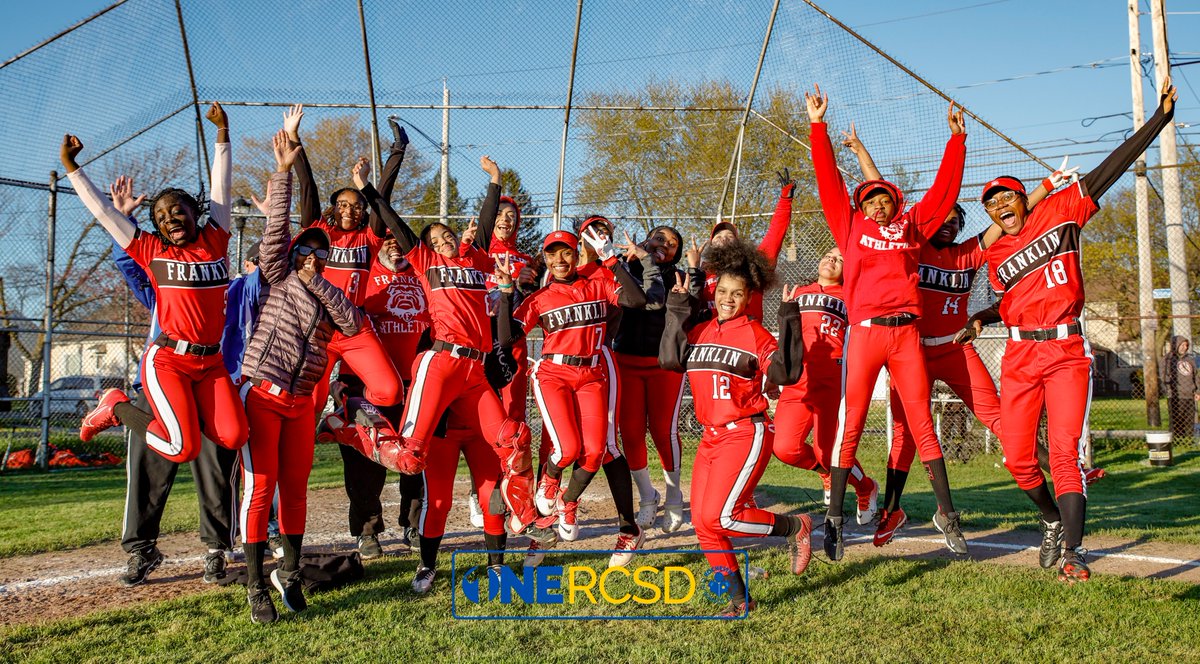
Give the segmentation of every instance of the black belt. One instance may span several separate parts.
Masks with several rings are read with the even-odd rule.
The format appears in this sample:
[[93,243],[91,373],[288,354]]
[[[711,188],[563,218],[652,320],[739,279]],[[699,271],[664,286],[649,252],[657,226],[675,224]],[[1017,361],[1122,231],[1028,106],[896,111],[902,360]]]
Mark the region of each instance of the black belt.
[[599,360],[598,356],[578,356],[562,354],[551,354],[544,357],[555,363],[565,365],[580,367],[593,367],[597,366]]
[[164,333],[158,336],[154,342],[158,346],[171,349],[177,354],[184,354],[204,357],[214,355],[220,352],[221,348],[219,344],[207,345],[195,344],[184,341],[172,339]]
[[1065,338],[1069,336],[1082,334],[1082,325],[1078,322],[1074,322],[1063,326],[1058,326],[1046,328],[1034,329],[1018,329],[1014,328],[1014,332],[1010,333],[1012,338],[1016,340],[1025,340],[1041,342]]
[[483,361],[485,357],[485,353],[480,350],[443,341],[438,340],[433,342],[432,349],[435,351],[445,351],[457,357],[471,359],[477,361]]
[[914,323],[918,317],[914,314],[908,313],[904,313],[893,316],[879,317],[869,319],[871,325],[885,326],[890,327],[896,327],[905,326]]

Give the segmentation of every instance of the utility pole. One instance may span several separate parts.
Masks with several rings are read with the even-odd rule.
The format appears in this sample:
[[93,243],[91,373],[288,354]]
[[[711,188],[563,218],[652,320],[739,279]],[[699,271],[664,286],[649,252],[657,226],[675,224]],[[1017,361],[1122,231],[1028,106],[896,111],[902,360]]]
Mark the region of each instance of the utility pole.
[[[1190,290],[1188,282],[1185,236],[1182,222],[1181,187],[1178,168],[1177,141],[1174,123],[1169,123],[1163,130],[1159,138],[1161,167],[1171,295],[1172,333],[1191,340],[1191,325]],[[1170,74],[1169,53],[1166,29],[1164,0],[1150,0],[1156,81],[1157,87],[1160,91]]]
[[[1135,163],[1135,183],[1136,202],[1140,329],[1143,357],[1143,383],[1147,423],[1151,427],[1161,426],[1161,416],[1159,404],[1158,363],[1156,337],[1158,325],[1153,296],[1152,243],[1149,216],[1149,185],[1146,173],[1145,155],[1141,154]],[[1133,128],[1136,133],[1144,124],[1143,80],[1141,65],[1140,36],[1140,25],[1138,11],[1138,0],[1128,0],[1129,18],[1130,63],[1133,121]]]
[[449,141],[450,95],[445,78],[443,84],[443,105],[442,128],[441,161],[439,216],[442,224],[448,224],[449,188],[449,166],[450,146]]

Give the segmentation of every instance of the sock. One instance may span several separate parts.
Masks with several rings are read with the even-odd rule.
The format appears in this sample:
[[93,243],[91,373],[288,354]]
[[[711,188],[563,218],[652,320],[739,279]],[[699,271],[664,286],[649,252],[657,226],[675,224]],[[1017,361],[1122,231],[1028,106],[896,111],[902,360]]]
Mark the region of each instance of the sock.
[[1081,493],[1072,492],[1061,495],[1058,499],[1059,506],[1062,516],[1063,532],[1063,543],[1065,549],[1073,549],[1079,547],[1082,543],[1086,506],[1086,497]]
[[559,467],[555,464],[548,461],[545,465],[545,469],[544,474],[549,478],[553,480],[561,480],[564,469]]
[[442,537],[431,537],[419,536],[419,543],[421,562],[423,566],[432,569],[436,568],[438,552]]
[[129,402],[122,402],[113,407],[114,414],[121,423],[128,428],[144,434],[149,425],[154,419],[153,414],[149,412],[138,408],[134,406]]
[[578,501],[582,494],[590,484],[597,471],[589,471],[577,466],[573,471],[568,487],[564,494],[563,499],[566,503]]
[[1044,481],[1036,487],[1024,491],[1031,500],[1040,510],[1042,520],[1049,523],[1058,522],[1062,520],[1059,509],[1049,491],[1047,484]]
[[666,485],[666,493],[665,504],[674,505],[680,505],[683,501],[683,495],[680,486],[680,469],[676,469],[671,471],[664,470],[664,478]]
[[282,542],[284,553],[283,561],[280,567],[281,570],[288,575],[298,572],[299,568],[299,562],[304,534],[282,534]]
[[746,585],[740,571],[736,570],[726,579],[730,582],[731,588],[731,599],[735,605],[744,603],[748,601]]
[[638,530],[633,499],[633,483],[627,460],[623,455],[602,466],[617,510],[619,527],[620,532],[636,536]]
[[247,573],[247,590],[253,591],[265,588],[263,570],[263,562],[266,546],[265,542],[258,542],[254,543],[243,543],[243,549],[246,563]]
[[951,495],[944,458],[938,458],[924,464],[927,470],[939,508],[944,515],[955,511]]
[[639,500],[643,502],[649,502],[656,492],[651,481],[648,467],[638,470],[630,469],[631,476],[638,488]]
[[872,487],[872,480],[866,476],[865,472],[859,463],[856,461],[848,477],[847,482],[855,491],[856,494],[869,494]]
[[771,536],[778,536],[791,537],[801,531],[802,527],[802,522],[800,518],[796,516],[786,515],[776,515],[775,520],[770,533]]
[[883,509],[890,512],[894,511],[900,508],[900,499],[903,493],[906,482],[909,472],[889,467],[886,472],[885,485],[885,496]]
[[1049,449],[1037,443],[1036,448],[1036,454],[1040,468],[1046,473],[1050,473],[1049,453]]
[[843,505],[850,468],[833,467],[831,470],[831,489],[830,502],[827,514],[828,517],[841,517],[843,514]]
[[502,532],[501,534],[495,535],[484,533],[485,548],[490,551],[499,552],[497,553],[488,553],[488,566],[504,565],[504,551],[506,547],[507,533]]

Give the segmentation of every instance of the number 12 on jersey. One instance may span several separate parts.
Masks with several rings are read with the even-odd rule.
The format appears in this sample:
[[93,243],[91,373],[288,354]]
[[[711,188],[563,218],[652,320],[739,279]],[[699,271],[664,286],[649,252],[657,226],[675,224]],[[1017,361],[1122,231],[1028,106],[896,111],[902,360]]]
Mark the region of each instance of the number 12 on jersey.
[[728,375],[713,374],[713,392],[712,399],[717,400],[727,400],[731,399],[730,392],[730,379]]

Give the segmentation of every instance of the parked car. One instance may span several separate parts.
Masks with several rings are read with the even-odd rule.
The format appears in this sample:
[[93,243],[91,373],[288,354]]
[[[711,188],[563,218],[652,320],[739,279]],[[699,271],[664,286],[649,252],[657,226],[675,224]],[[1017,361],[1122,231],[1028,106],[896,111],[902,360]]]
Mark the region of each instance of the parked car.
[[[120,377],[110,376],[89,376],[78,375],[62,377],[51,382],[49,391],[50,397],[50,415],[70,415],[82,417],[96,404],[101,393],[110,388],[125,388],[125,380]],[[30,397],[36,400],[26,402],[29,413],[40,414],[42,405],[39,400],[43,398],[43,392],[39,391]]]

